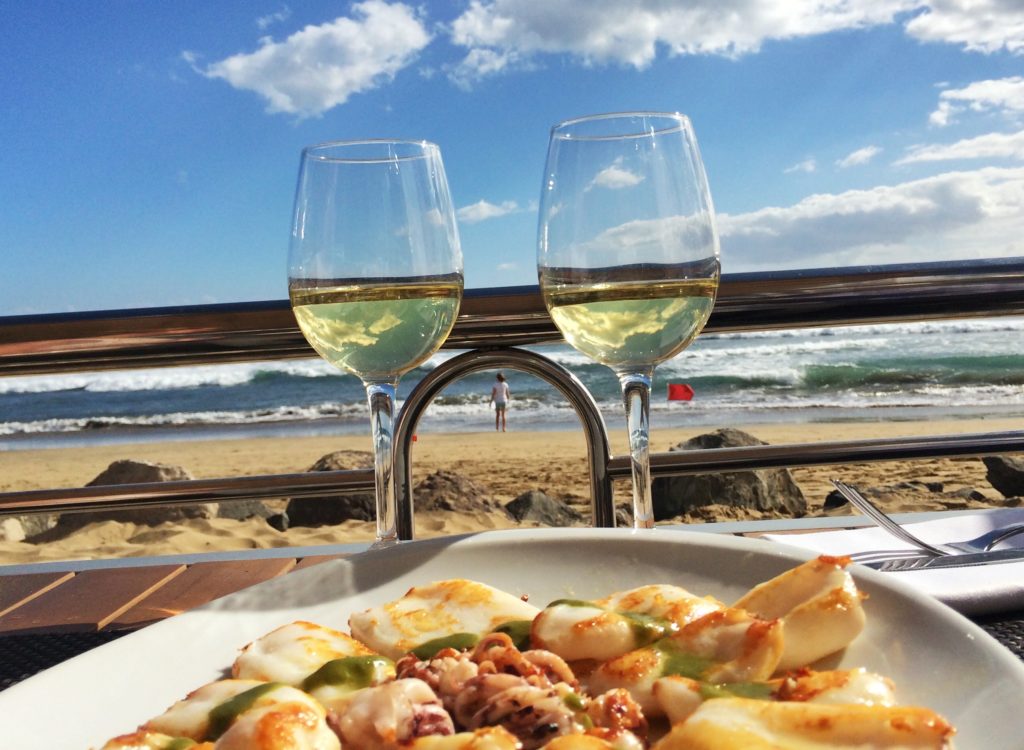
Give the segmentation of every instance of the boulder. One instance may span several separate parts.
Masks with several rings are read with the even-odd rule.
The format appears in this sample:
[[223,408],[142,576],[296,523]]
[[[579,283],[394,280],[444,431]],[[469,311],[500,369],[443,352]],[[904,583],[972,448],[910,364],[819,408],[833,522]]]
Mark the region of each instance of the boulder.
[[[167,522],[179,522],[183,520],[199,518],[208,519],[216,516],[217,506],[213,503],[196,503],[189,504],[132,508],[61,514],[53,527],[39,533],[30,535],[29,540],[36,543],[59,539],[91,523],[110,521],[153,526]],[[115,461],[86,485],[90,487],[126,484],[153,483],[192,480],[192,475],[183,467],[150,462],[124,459]]]
[[115,461],[85,486],[97,486],[173,481],[192,480],[192,476],[187,470],[179,466],[127,459]]
[[835,511],[848,507],[849,503],[845,497],[837,490],[831,490],[825,498],[823,504],[823,511]]
[[[858,484],[857,488],[862,494],[885,512],[890,513],[957,510],[992,507],[1017,507],[1021,504],[1019,498],[1009,498],[1001,500],[991,500],[982,493],[971,487],[964,487],[953,490],[946,489],[943,483],[912,480],[876,486]],[[850,506],[840,505],[838,499],[831,503],[826,499],[825,511],[831,515],[859,513]],[[832,498],[839,493],[830,493],[828,498]]]
[[[347,520],[374,521],[376,516],[376,505],[375,496],[373,492],[346,495],[293,499],[288,502],[283,518],[275,518],[275,528],[308,527],[315,527],[340,524]],[[363,451],[343,450],[324,455],[313,464],[307,471],[334,471],[372,468],[374,464],[372,452]]]
[[36,513],[34,514],[21,515],[16,517],[24,531],[26,540],[31,541],[35,537],[55,527],[60,519],[59,514],[51,513]]
[[273,514],[266,518],[267,524],[276,530],[282,532],[287,531],[289,527],[289,520],[287,514],[283,512]]
[[444,511],[464,513],[488,512],[497,512],[507,515],[508,511],[492,499],[486,489],[467,477],[445,470],[439,470],[429,475],[413,488],[414,512]]
[[217,517],[238,520],[245,520],[256,517],[266,519],[274,515],[274,511],[267,507],[265,503],[258,500],[237,500],[224,501],[218,504]]
[[[807,510],[806,499],[788,469],[767,469],[761,470],[656,478],[652,483],[652,497],[655,520],[667,520],[683,515],[703,506],[718,504],[789,516],[803,516]],[[736,429],[726,428],[695,437],[668,450],[673,451],[752,446],[767,444],[751,435]]]
[[986,476],[991,486],[1007,498],[1024,496],[1024,458],[1007,456],[985,456],[982,460],[987,469]]
[[578,524],[584,520],[583,516],[577,511],[566,504],[558,501],[538,490],[532,490],[518,496],[503,507],[517,522],[532,521],[548,526],[562,527]]
[[986,496],[982,493],[975,489],[970,487],[963,487],[951,493],[953,496],[965,499],[979,502],[983,502],[987,501]]
[[[964,488],[952,493],[945,493],[943,482],[927,482],[915,480],[897,482],[883,486],[869,487],[858,487],[859,492],[872,500],[888,502],[894,497],[904,498],[909,497],[913,498],[933,495],[954,498],[979,499],[984,501],[984,496],[969,488]],[[848,501],[837,490],[833,490],[826,497],[822,508],[827,511],[836,511],[849,505]]]
[[[253,517],[267,518],[272,513],[260,500],[232,500],[217,503],[170,506],[111,512],[117,515],[101,518],[101,514],[90,514],[87,520],[116,520],[154,526],[164,522],[173,522],[190,518],[207,518],[216,517],[243,520]],[[86,486],[95,486],[193,480],[191,473],[179,466],[132,460],[120,460],[114,462]]]

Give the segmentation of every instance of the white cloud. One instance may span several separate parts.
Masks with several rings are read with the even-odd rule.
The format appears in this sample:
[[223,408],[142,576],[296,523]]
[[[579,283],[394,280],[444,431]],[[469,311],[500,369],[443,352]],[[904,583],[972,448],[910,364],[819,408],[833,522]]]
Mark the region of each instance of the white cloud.
[[938,107],[930,116],[929,120],[934,125],[945,126],[951,123],[957,115],[966,110],[977,112],[995,111],[1012,116],[1024,113],[1024,77],[1016,76],[1000,79],[985,80],[974,82],[961,89],[948,89],[941,92]]
[[653,219],[634,220],[606,228],[594,237],[576,246],[575,253],[588,259],[588,263],[594,267],[650,262],[652,258],[663,257],[665,247],[686,248],[687,255],[694,261],[711,258],[715,255],[716,244],[710,221],[704,212],[690,215],[676,215]]
[[975,171],[953,172],[905,183],[840,193],[812,195],[789,207],[770,207],[739,215],[720,214],[718,224],[722,241],[722,263],[726,269],[758,270],[1013,256],[1024,254],[1024,167],[1007,169],[991,167]]
[[898,14],[921,6],[921,0],[878,0],[856,3],[845,0],[730,0],[724,9],[721,0],[692,0],[686,3],[642,0],[471,0],[468,8],[451,25],[452,42],[468,49],[467,55],[450,75],[463,84],[523,64],[537,54],[570,54],[588,65],[612,63],[643,69],[652,63],[661,49],[671,56],[709,54],[735,57],[758,50],[766,40],[803,37],[843,29],[854,29],[893,22]]
[[816,171],[817,168],[816,159],[810,158],[797,163],[783,170],[784,173],[792,173],[797,172],[812,173]]
[[844,168],[866,164],[884,149],[874,145],[870,145],[854,151],[836,162],[837,166]]
[[516,270],[520,267],[517,263],[511,262],[502,262],[497,265],[496,269],[503,272]]
[[474,48],[469,51],[464,59],[457,65],[448,67],[448,78],[459,88],[468,90],[479,79],[500,73],[512,67],[518,67],[520,56],[513,50],[497,50],[482,48]]
[[546,54],[567,54],[587,65],[618,64],[644,70],[661,53],[669,55],[719,55],[733,58],[758,51],[765,41],[790,39],[902,22],[906,33],[919,40],[962,45],[969,50],[991,53],[1001,50],[1024,54],[1024,8],[1019,0],[872,0],[866,3],[837,0],[691,0],[685,3],[659,0],[470,0],[469,7],[450,24],[451,42],[468,50],[464,59],[448,73],[459,85],[466,86],[487,76],[529,65],[531,58]]
[[962,44],[968,50],[991,53],[1005,49],[1011,53],[1024,54],[1024,8],[1019,0],[929,0],[919,4],[926,9],[907,22],[904,29],[912,36],[924,41]]
[[1014,133],[991,133],[972,138],[961,140],[951,144],[930,144],[911,147],[906,155],[894,163],[897,165],[914,163],[956,160],[960,159],[1007,158],[1024,160],[1024,130]]
[[276,12],[257,18],[256,24],[259,29],[264,30],[272,25],[286,21],[291,15],[291,9],[287,6],[283,6],[280,10]]
[[256,52],[239,54],[209,65],[201,73],[212,78],[221,78],[236,88],[256,92],[268,101],[268,111],[289,113],[305,117],[316,116],[345,102],[351,95],[372,89],[389,80],[412,61],[416,54],[430,42],[431,36],[415,10],[404,3],[389,4],[380,0],[367,0],[352,5],[352,17],[341,17],[319,26],[308,26],[280,42],[264,40]]
[[587,192],[594,188],[623,189],[635,186],[643,181],[644,177],[621,167],[621,157],[616,162],[600,171],[586,187]]
[[458,209],[456,215],[458,220],[468,225],[518,212],[521,210],[515,201],[505,201],[498,205],[490,203],[485,200],[481,200],[476,203]]

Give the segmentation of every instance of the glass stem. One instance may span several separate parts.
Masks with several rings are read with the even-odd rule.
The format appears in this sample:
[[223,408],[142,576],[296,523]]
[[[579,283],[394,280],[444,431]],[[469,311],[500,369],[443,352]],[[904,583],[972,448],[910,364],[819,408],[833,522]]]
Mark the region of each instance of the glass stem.
[[633,491],[633,528],[654,528],[654,518],[650,484],[649,429],[649,404],[653,367],[644,370],[617,373],[623,393],[630,449]]
[[393,470],[393,440],[394,406],[397,382],[365,383],[370,408],[374,457],[376,509],[376,541],[374,547],[389,546],[398,542]]

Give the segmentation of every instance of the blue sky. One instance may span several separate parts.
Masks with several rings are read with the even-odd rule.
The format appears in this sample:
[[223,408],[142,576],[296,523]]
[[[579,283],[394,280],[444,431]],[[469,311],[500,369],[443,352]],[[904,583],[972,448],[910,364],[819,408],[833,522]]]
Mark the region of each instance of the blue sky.
[[683,111],[693,119],[718,209],[724,272],[1024,255],[1024,4],[1017,0],[632,0],[454,0],[420,3],[384,2],[57,2],[9,3],[0,35],[5,61],[0,73],[0,315],[285,298],[289,222],[300,149],[327,140],[374,137],[426,138],[440,144],[458,212],[468,287],[535,284],[536,209],[549,127],[560,120],[588,113],[640,109]]

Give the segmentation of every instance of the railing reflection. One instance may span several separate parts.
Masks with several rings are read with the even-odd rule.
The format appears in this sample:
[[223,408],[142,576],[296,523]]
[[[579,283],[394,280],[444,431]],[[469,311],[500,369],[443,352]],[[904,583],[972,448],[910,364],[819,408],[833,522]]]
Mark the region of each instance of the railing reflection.
[[[1024,257],[974,262],[876,266],[765,273],[724,274],[716,307],[704,331],[714,333],[1024,314]],[[91,370],[263,360],[316,356],[299,332],[287,300],[264,302],[25,316],[0,317],[0,376]],[[453,332],[444,346],[449,349],[520,346],[562,341],[546,311],[537,286],[468,291]]]

